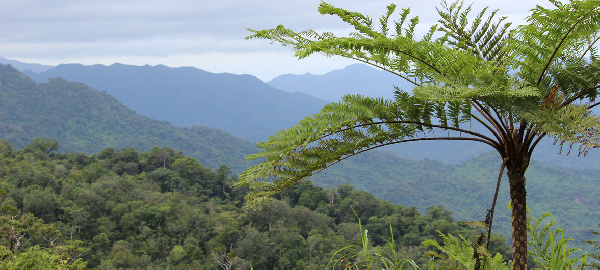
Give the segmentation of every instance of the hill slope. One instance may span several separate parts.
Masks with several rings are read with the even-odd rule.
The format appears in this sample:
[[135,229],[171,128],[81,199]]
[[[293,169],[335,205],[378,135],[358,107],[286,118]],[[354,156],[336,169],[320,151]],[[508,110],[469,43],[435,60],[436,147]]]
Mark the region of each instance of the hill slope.
[[102,93],[85,85],[56,78],[40,85],[11,66],[0,65],[0,137],[12,142],[18,147],[22,147],[30,142],[35,137],[43,137],[59,140],[62,151],[95,153],[109,147],[117,148],[132,147],[142,151],[147,150],[154,146],[184,149],[184,153],[197,159],[203,164],[216,167],[224,163],[239,172],[247,166],[244,156],[256,151],[255,147],[248,143],[216,129],[204,127],[178,128],[164,121],[153,120],[135,113],[106,93]]
[[69,80],[83,83],[101,91],[105,91],[139,114],[155,119],[168,121],[174,125],[189,127],[195,125],[204,125],[220,129],[228,133],[252,142],[265,140],[270,135],[281,129],[290,127],[304,117],[316,113],[326,102],[301,93],[289,93],[276,89],[249,75],[216,74],[191,67],[172,68],[164,66],[136,66],[117,64],[109,66],[99,65],[87,66],[76,64],[65,64],[41,73],[29,72],[25,73],[38,82],[44,82],[53,77],[60,77]]
[[[450,165],[438,161],[426,160],[419,161],[397,158],[390,154],[373,152],[363,156],[357,156],[346,160],[316,175],[312,179],[315,184],[326,188],[335,187],[343,183],[351,184],[360,190],[366,191],[396,204],[416,206],[423,210],[434,205],[443,205],[454,213],[453,217],[458,220],[476,221],[485,219],[486,209],[490,208],[495,190],[501,159],[495,152],[488,152],[462,164]],[[565,228],[568,236],[580,240],[590,236],[589,232],[600,220],[600,170],[570,170],[552,167],[533,161],[526,175],[527,181],[528,207],[538,216],[549,211],[553,214],[558,226]],[[501,184],[494,224],[496,232],[510,237],[510,212],[506,207],[509,201],[508,180],[505,176]]]
[[22,71],[29,70],[35,72],[43,72],[53,68],[54,66],[45,65],[34,63],[24,63],[19,61],[8,59],[1,57],[0,58],[0,64],[11,65],[17,69],[17,70]]

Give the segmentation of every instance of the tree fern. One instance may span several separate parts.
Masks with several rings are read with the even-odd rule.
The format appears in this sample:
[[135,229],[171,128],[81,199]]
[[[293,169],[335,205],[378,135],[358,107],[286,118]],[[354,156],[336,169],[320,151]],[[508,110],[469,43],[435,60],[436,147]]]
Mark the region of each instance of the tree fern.
[[[503,160],[501,171],[505,168],[509,177],[513,222],[513,251],[516,269],[525,269],[527,262],[527,235],[525,175],[533,151],[542,138],[549,136],[569,151],[575,147],[581,155],[599,146],[600,119],[590,110],[597,105],[595,100],[600,86],[600,67],[596,43],[600,36],[600,0],[584,0],[565,3],[554,1],[555,8],[549,9],[538,6],[532,10],[526,24],[509,31],[511,24],[484,9],[469,23],[468,16],[472,9],[459,2],[448,5],[444,1],[438,11],[441,26],[434,26],[421,38],[416,37],[415,30],[419,22],[417,17],[410,17],[409,8],[401,9],[394,21],[395,5],[389,5],[378,21],[357,12],[351,12],[322,2],[319,8],[321,14],[337,16],[353,28],[354,32],[342,38],[328,32],[319,33],[310,29],[298,32],[281,26],[265,30],[252,30],[249,39],[266,39],[291,47],[299,60],[316,53],[354,59],[398,75],[415,85],[412,95],[397,88],[395,101],[349,95],[339,102],[326,105],[319,113],[304,119],[292,128],[278,132],[260,145],[263,151],[248,158],[261,158],[263,162],[242,172],[238,185],[250,185],[247,207],[251,208],[278,192],[349,157],[387,145],[430,140],[467,140],[487,144],[498,152]],[[472,132],[461,123],[480,123],[487,132]]]

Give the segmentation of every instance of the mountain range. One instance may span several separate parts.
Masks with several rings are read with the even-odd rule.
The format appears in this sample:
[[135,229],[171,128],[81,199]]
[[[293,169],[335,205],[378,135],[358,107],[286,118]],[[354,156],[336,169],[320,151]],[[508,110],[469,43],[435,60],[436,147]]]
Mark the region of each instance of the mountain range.
[[[174,148],[197,159],[202,164],[216,168],[223,163],[238,173],[250,164],[243,157],[258,150],[252,144],[216,129],[201,126],[177,127],[165,121],[156,120],[137,114],[105,91],[101,92],[81,83],[71,82],[61,78],[53,78],[43,83],[37,83],[11,66],[1,65],[0,70],[0,138],[7,140],[21,148],[35,137],[44,137],[59,140],[63,152],[80,152],[95,153],[109,147],[115,148],[132,147],[144,152],[153,146]],[[461,220],[479,220],[484,218],[485,211],[490,205],[500,162],[495,154],[478,154],[474,159],[457,164],[447,164],[434,160],[414,160],[399,158],[394,154],[378,151],[370,151],[349,159],[314,176],[311,181],[325,187],[334,187],[342,183],[349,183],[360,189],[399,204],[416,206],[421,209],[440,204],[455,213],[455,218]],[[580,239],[600,220],[597,210],[600,205],[600,188],[597,184],[599,170],[567,170],[549,166],[534,161],[528,173],[529,207],[539,215],[543,212],[553,212],[560,224],[567,224],[572,235]],[[500,231],[507,232],[508,211],[500,209],[497,224],[506,224]],[[499,204],[504,206],[508,201],[504,182]],[[153,67],[141,67],[151,71],[170,69],[163,66]],[[127,70],[128,66],[112,65],[117,68]],[[81,65],[62,65],[79,69]],[[230,79],[236,77],[230,74],[222,78]],[[205,94],[205,99],[212,100],[212,95]],[[199,71],[183,68],[194,74]],[[100,71],[110,67],[98,66]]]
[[52,78],[48,82],[39,84],[11,66],[0,65],[0,138],[7,140],[21,149],[35,137],[42,137],[58,140],[64,153],[75,152],[96,153],[110,147],[115,149],[132,147],[144,152],[155,146],[183,150],[185,154],[194,157],[203,164],[217,168],[223,163],[229,166],[238,173],[250,164],[243,157],[258,150],[253,145],[217,129],[200,126],[186,127],[176,127],[165,121],[154,120],[136,113],[122,104],[109,94],[95,90],[83,84],[71,82],[61,78]]
[[[53,77],[60,77],[72,81],[83,83],[101,91],[105,91],[137,113],[154,119],[163,120],[180,127],[205,126],[216,128],[250,142],[264,141],[278,130],[289,128],[303,118],[317,112],[328,101],[336,101],[346,93],[358,94],[375,97],[393,98],[394,85],[405,91],[410,91],[411,86],[391,73],[375,69],[363,64],[357,64],[321,75],[306,74],[300,75],[281,75],[266,83],[250,75],[216,74],[190,67],[171,68],[164,66],[136,66],[117,64],[109,66],[99,65],[87,66],[76,64],[65,64],[54,67],[43,66],[44,72],[34,72],[35,68],[39,69],[41,65],[17,63],[26,74],[38,82],[44,82]],[[453,164],[465,162],[489,150],[486,145],[463,141],[439,141],[434,143],[426,142],[417,142],[387,147],[383,149],[400,157],[416,159],[434,159]],[[585,158],[572,155],[558,154],[562,149],[553,145],[554,141],[548,138],[541,142],[534,153],[533,158],[549,165],[581,169],[600,168],[600,153],[592,152]],[[465,128],[482,131],[482,127],[470,126]]]
[[106,92],[136,112],[153,119],[168,121],[174,125],[183,127],[200,126],[207,126],[221,130],[250,142],[263,141],[279,130],[290,127],[304,117],[315,113],[327,102],[302,93],[290,93],[276,89],[264,83],[254,76],[223,73],[216,74],[191,67],[170,68],[162,65],[154,66],[138,66],[115,64],[109,66],[99,65],[86,66],[78,64],[63,64],[40,73],[29,70],[23,72],[39,83],[47,82],[49,78],[60,77],[71,81],[83,83],[95,89]]

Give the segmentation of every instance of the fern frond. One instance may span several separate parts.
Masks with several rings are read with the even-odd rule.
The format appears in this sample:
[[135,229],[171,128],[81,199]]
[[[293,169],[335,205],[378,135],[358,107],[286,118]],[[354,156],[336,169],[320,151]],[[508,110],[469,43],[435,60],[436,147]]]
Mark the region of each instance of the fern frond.
[[582,59],[571,59],[571,61],[565,61],[564,67],[555,67],[550,70],[552,80],[554,84],[560,86],[561,93],[566,96],[566,99],[562,106],[565,106],[576,100],[594,102],[598,93],[600,85],[600,61],[596,60],[593,60],[589,63]]
[[487,12],[488,8],[484,8],[476,17],[470,26],[467,17],[472,10],[470,5],[464,9],[462,0],[449,5],[443,0],[441,4],[442,9],[437,9],[440,18],[438,22],[443,26],[439,29],[451,37],[448,44],[472,53],[482,59],[492,61],[500,61],[505,54],[502,50],[511,23],[502,23],[507,17],[500,17],[497,21],[493,21],[498,10],[492,11],[490,15],[485,19],[484,18]]
[[[297,125],[289,129],[278,132],[267,141],[259,144],[263,151],[248,157],[250,159],[262,158],[263,162],[248,169],[241,174],[237,185],[248,185],[251,190],[248,196],[248,207],[260,206],[261,201],[290,186],[328,167],[356,154],[386,145],[410,141],[457,139],[477,141],[496,147],[492,139],[474,132],[427,122],[434,117],[427,112],[433,111],[434,102],[418,102],[415,97],[405,95],[405,99],[393,101],[364,97],[357,95],[347,95],[341,102],[327,104],[319,113],[304,119]],[[445,137],[425,137],[423,132],[434,128],[461,131],[465,136],[461,138]],[[459,107],[456,113],[449,109],[443,109],[447,115],[459,115],[463,107]]]
[[535,85],[543,85],[548,92],[552,86],[544,82],[550,69],[554,66],[562,66],[561,59],[581,52],[580,48],[589,41],[589,36],[596,36],[600,30],[600,11],[600,1],[596,0],[572,1],[568,4],[561,5],[555,9],[548,9],[538,6],[532,10],[532,14],[526,19],[529,24],[520,26],[512,33],[513,37],[507,41],[507,50],[510,54],[510,63],[513,69],[519,70],[520,77]]
[[574,145],[579,145],[578,152],[579,155],[586,155],[591,149],[600,147],[600,117],[596,116],[591,113],[586,105],[572,105],[560,108],[552,107],[551,108],[533,111],[527,111],[522,113],[523,118],[530,122],[539,130],[548,134],[555,138],[557,143],[562,147],[567,146],[569,153]]
[[442,102],[446,102],[460,100],[469,100],[473,99],[478,100],[484,100],[490,103],[501,103],[527,97],[536,97],[540,96],[539,89],[533,86],[520,84],[512,85],[507,82],[497,81],[496,82],[478,87],[454,86],[450,84],[442,85],[434,85],[430,84],[416,87],[412,90],[415,96],[422,99]]
[[[408,8],[402,11],[400,20],[394,22],[396,30],[395,35],[389,35],[387,28],[382,26],[381,32],[374,30],[371,19],[365,16],[326,4],[322,3],[319,9],[321,13],[338,16],[344,21],[352,25],[359,32],[351,37],[336,37],[332,35],[319,34],[312,31],[295,32],[282,26],[272,29],[258,31],[250,30],[254,34],[247,37],[271,40],[294,48],[295,56],[301,59],[316,53],[322,53],[329,56],[335,55],[358,60],[392,72],[403,77],[417,85],[444,80],[463,85],[475,85],[487,80],[493,80],[494,76],[499,77],[505,70],[492,62],[483,60],[472,54],[448,47],[438,40],[431,41],[432,35],[431,31],[420,41],[414,40],[414,30],[418,23],[417,17],[408,20],[408,25],[404,26],[408,17]],[[381,18],[381,23],[388,23],[390,12],[395,11],[395,5],[389,5],[387,13]]]
[[[590,245],[599,251],[599,253],[592,253],[588,255],[600,262],[600,245],[600,241],[584,240],[584,243]],[[600,263],[589,263],[588,265],[596,269],[600,269]],[[600,236],[600,232],[592,230],[591,232],[593,235]],[[600,222],[598,225],[600,226]]]

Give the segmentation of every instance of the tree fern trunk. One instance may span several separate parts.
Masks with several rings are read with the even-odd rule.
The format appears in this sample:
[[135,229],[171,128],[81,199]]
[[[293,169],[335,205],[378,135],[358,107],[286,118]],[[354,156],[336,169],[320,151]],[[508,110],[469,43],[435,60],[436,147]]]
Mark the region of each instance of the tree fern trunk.
[[512,229],[513,251],[513,270],[527,270],[527,219],[526,198],[526,194],[524,170],[511,168],[508,168],[508,172],[512,210]]

